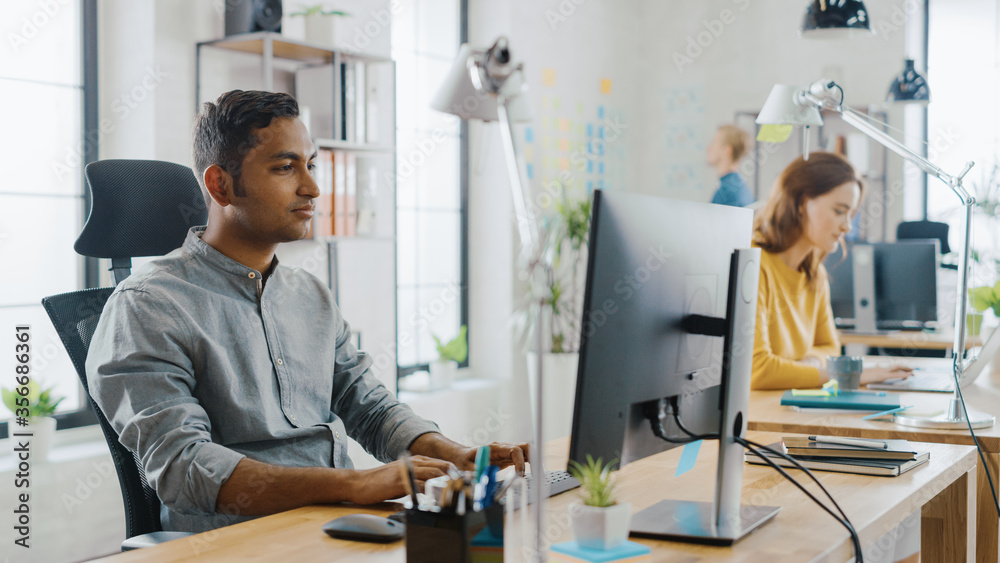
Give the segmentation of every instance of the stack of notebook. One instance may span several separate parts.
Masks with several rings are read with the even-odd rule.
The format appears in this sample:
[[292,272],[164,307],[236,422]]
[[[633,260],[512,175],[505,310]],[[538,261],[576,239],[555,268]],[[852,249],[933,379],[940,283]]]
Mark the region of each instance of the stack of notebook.
[[[929,452],[918,450],[905,440],[880,440],[840,439],[832,437],[811,436],[809,437],[784,437],[782,441],[768,446],[774,450],[785,453],[810,470],[830,471],[882,476],[896,476],[929,461]],[[762,450],[758,450],[778,465],[785,467],[795,467],[790,461]],[[744,455],[747,463],[766,465],[766,462],[748,450]]]

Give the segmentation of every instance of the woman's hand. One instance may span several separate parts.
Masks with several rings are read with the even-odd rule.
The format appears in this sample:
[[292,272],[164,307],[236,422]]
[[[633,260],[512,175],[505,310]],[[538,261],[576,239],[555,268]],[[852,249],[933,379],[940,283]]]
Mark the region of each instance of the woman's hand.
[[906,366],[896,364],[886,367],[875,367],[865,368],[862,373],[860,383],[863,386],[893,378],[904,379],[912,375],[913,368]]

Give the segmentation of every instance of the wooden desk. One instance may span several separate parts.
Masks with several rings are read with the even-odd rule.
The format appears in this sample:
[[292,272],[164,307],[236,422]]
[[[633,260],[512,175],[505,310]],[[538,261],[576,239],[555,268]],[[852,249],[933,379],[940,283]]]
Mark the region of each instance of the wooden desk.
[[[882,334],[860,334],[847,331],[839,331],[839,337],[842,345],[859,344],[874,348],[888,348],[934,350],[952,350],[954,343],[954,335],[953,330],[936,332],[910,331],[893,331]],[[968,336],[966,340],[966,348],[971,348],[983,345],[980,336]]]
[[[974,545],[975,530],[970,515],[974,507],[975,454],[972,448],[942,444],[930,444],[931,458],[927,464],[895,478],[870,477],[837,473],[816,473],[855,524],[865,550],[876,548],[874,542],[915,511],[922,508],[922,543],[925,562],[966,561]],[[235,562],[254,561],[351,561],[404,562],[406,553],[402,542],[384,545],[333,540],[320,531],[323,523],[345,514],[359,511],[389,514],[396,508],[382,505],[380,509],[334,506],[311,506],[177,540],[151,548],[115,555],[101,560],[109,563],[187,561]],[[849,533],[768,467],[746,465],[744,474],[743,503],[783,507],[773,520],[732,547],[724,548],[650,540],[637,540],[654,548],[652,561],[819,561],[841,563],[852,555]],[[620,474],[619,497],[631,503],[637,512],[664,498],[710,501],[713,493],[717,447],[711,442],[704,444],[694,469],[678,478],[673,477],[680,458],[680,448],[628,465]],[[579,495],[571,492],[550,499],[547,511],[549,541],[558,542],[572,539],[567,508]],[[548,447],[553,468],[566,458],[569,441],[562,439]],[[750,438],[769,443],[778,439],[778,434],[752,433]]]
[[[840,414],[828,412],[801,412],[779,404],[782,391],[752,391],[748,419],[749,430],[789,433],[821,434],[883,439],[887,438],[926,442],[973,445],[973,441],[967,430],[938,430],[906,427],[887,421],[865,421],[860,419],[867,413],[853,414]],[[975,430],[989,466],[983,468],[980,462],[977,489],[977,542],[976,561],[994,563],[998,562],[1000,525],[985,474],[989,472],[996,486],[1000,487],[1000,423],[988,429]],[[1000,387],[989,373],[983,373],[964,393],[968,407],[995,415],[1000,415]],[[901,405],[913,405],[920,410],[944,410],[952,394],[943,393],[898,393]],[[901,362],[914,366],[933,363],[934,359],[900,358]],[[870,359],[876,361],[887,361],[891,358],[879,356]]]

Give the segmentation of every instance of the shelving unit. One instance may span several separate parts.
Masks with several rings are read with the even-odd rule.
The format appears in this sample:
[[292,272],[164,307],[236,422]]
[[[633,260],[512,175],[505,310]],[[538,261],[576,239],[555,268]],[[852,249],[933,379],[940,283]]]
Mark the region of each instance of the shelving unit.
[[[318,221],[314,219],[312,240],[288,243],[301,251],[309,244],[323,245],[329,286],[345,317],[377,354],[381,342],[392,342],[394,355],[397,326],[395,286],[396,249],[395,120],[395,64],[393,59],[335,49],[291,39],[274,32],[254,32],[196,44],[196,108],[225,91],[238,88],[288,92],[296,96],[302,108],[309,107],[310,129],[316,149],[343,153],[358,161],[356,183],[359,199],[363,189],[374,192],[365,202],[373,206],[370,234],[345,236],[334,231],[326,233],[318,232]],[[333,192],[334,179],[317,177],[325,194],[336,206],[340,196]],[[391,389],[395,388],[395,365],[394,361],[384,373],[375,373]],[[362,185],[362,174],[369,180]],[[351,275],[340,276],[341,270]]]

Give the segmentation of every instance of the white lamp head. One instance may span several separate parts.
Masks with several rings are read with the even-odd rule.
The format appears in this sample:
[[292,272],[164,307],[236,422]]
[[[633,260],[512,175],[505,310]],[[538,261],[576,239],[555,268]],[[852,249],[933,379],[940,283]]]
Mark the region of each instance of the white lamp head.
[[797,126],[822,125],[823,123],[819,110],[813,105],[804,102],[801,98],[802,89],[796,86],[778,84],[773,87],[756,120],[756,124],[769,125],[790,125]]
[[506,96],[509,119],[513,122],[531,121],[531,113],[527,98],[523,94],[527,87],[523,76],[522,65],[512,62],[505,38],[501,37],[490,49],[473,49],[467,44],[463,44],[441,87],[431,103],[431,108],[466,119],[476,119],[484,121],[498,120],[497,105],[498,94]]

